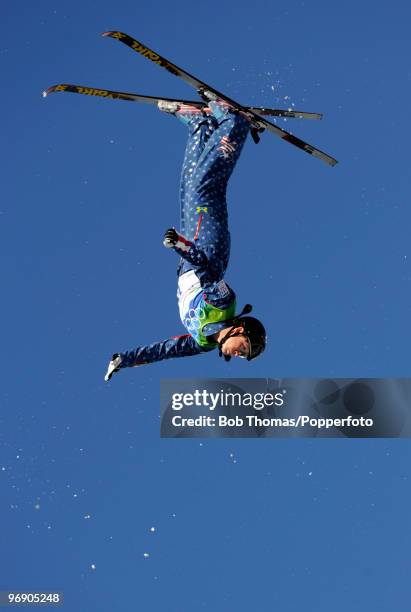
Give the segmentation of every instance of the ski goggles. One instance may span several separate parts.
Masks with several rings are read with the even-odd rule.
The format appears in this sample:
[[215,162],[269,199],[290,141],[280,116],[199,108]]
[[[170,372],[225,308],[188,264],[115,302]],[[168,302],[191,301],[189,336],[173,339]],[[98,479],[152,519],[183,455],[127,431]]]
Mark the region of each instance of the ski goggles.
[[218,349],[219,347],[219,356],[224,358],[226,361],[230,361],[232,355],[227,355],[222,352],[222,348],[224,344],[229,338],[238,337],[244,337],[246,341],[247,345],[247,349],[238,351],[236,355],[241,358],[250,360],[251,354],[251,344],[250,340],[247,335],[242,332],[238,332],[234,333],[230,332],[219,342]]
[[248,359],[251,355],[251,343],[249,338],[244,334],[242,334],[246,340],[247,344],[247,350],[245,351],[239,351],[236,356],[237,356],[244,359]]

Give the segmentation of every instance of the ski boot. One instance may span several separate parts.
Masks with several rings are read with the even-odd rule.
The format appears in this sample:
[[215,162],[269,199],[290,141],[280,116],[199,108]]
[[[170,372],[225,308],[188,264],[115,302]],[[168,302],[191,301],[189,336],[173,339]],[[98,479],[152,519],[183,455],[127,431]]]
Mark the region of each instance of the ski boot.
[[206,117],[211,115],[211,109],[207,107],[200,108],[196,106],[175,101],[159,100],[157,104],[159,110],[173,115],[180,119],[186,124],[194,118]]
[[265,131],[258,122],[254,120],[252,116],[246,112],[239,109],[234,105],[219,97],[211,91],[204,89],[199,89],[198,92],[201,98],[207,102],[212,110],[214,115],[218,120],[222,119],[227,112],[238,113],[245,117],[250,123],[250,132],[253,139],[256,144],[259,142],[260,138],[259,134]]

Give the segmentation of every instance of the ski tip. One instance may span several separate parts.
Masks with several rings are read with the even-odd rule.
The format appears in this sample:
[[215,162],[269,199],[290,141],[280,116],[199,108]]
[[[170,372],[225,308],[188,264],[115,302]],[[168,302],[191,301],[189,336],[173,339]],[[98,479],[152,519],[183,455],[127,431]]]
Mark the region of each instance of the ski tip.
[[47,97],[49,93],[53,90],[53,87],[50,87],[48,88],[42,92],[42,97],[45,98]]
[[101,36],[106,37],[111,35],[112,33],[113,35],[113,31],[104,31],[106,32],[102,32],[101,35]]
[[338,160],[337,160],[333,158],[329,158],[331,159],[327,160],[328,165],[330,165],[332,167],[336,166],[338,164]]

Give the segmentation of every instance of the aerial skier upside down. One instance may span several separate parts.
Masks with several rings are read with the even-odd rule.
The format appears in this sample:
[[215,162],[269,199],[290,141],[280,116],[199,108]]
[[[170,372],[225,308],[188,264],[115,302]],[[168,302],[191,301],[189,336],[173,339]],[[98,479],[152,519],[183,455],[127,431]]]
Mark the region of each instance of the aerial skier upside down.
[[158,105],[160,110],[173,114],[187,126],[189,132],[182,172],[180,190],[181,211],[180,232],[171,227],[165,233],[163,245],[180,255],[177,296],[181,321],[189,333],[113,355],[105,376],[106,381],[122,368],[135,367],[169,358],[190,356],[208,352],[216,348],[227,362],[233,356],[253,360],[264,351],[266,343],[266,332],[261,322],[254,317],[246,316],[252,309],[248,304],[236,315],[236,295],[223,278],[229,261],[230,249],[226,195],[227,185],[250,129],[250,119],[246,114],[210,94],[210,100],[207,107],[202,109],[181,103],[160,101]]

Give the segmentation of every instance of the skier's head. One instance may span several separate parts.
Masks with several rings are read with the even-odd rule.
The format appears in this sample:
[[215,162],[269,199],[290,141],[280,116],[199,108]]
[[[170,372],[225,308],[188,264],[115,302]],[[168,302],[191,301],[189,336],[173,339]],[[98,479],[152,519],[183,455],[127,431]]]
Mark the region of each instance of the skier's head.
[[243,316],[243,313],[249,313],[252,306],[246,305],[241,314],[230,321],[231,325],[220,332],[218,342],[219,354],[224,357],[227,362],[234,356],[245,358],[249,361],[256,358],[264,351],[266,343],[266,335],[265,328],[259,320],[253,317]]

